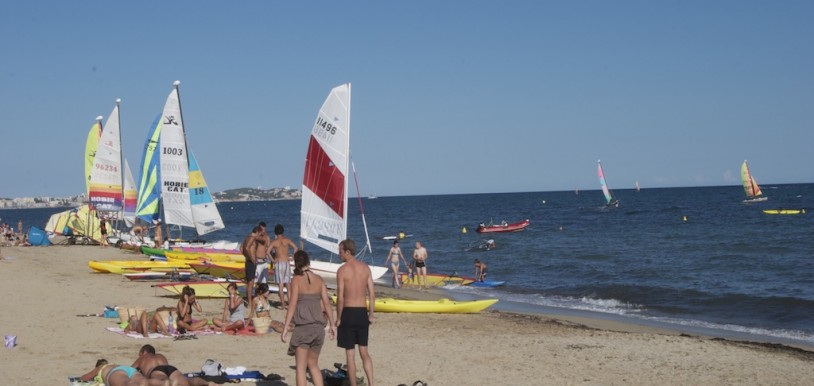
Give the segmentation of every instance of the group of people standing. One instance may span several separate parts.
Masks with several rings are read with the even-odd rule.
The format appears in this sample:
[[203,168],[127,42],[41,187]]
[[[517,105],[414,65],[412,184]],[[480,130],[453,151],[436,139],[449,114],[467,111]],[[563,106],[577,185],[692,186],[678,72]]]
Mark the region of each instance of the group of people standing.
[[[286,290],[291,280],[290,256],[298,251],[297,246],[288,238],[284,234],[284,228],[280,223],[274,227],[275,239],[271,239],[267,232],[265,222],[260,222],[244,240],[241,246],[241,251],[246,260],[245,269],[246,280],[248,289],[254,289],[256,284],[269,283],[269,272],[272,262],[275,280],[279,287],[280,305],[283,310],[287,309]],[[253,305],[253,291],[248,290],[248,304]]]
[[[295,357],[296,369],[296,384],[304,386],[308,383],[306,373],[310,373],[312,382],[318,386],[324,385],[318,358],[324,343],[326,328],[331,339],[336,338],[338,347],[346,349],[347,366],[352,386],[356,384],[355,352],[358,347],[368,384],[374,386],[372,360],[368,351],[368,334],[375,310],[375,295],[370,267],[355,259],[356,247],[354,240],[343,240],[338,246],[340,257],[344,264],[337,271],[336,319],[333,312],[324,279],[310,271],[310,256],[284,235],[284,228],[279,223],[274,227],[274,240],[266,233],[266,224],[261,221],[243,241],[241,250],[246,260],[246,276],[249,313],[260,317],[269,315],[268,287],[269,271],[272,262],[275,281],[279,287],[280,307],[286,311],[285,323],[273,329],[281,332],[281,340],[289,343],[288,354]],[[236,287],[230,289],[230,298],[225,301],[223,317],[213,322],[225,329],[238,329],[244,326],[240,319],[243,303],[237,294]],[[294,268],[292,273],[289,258],[293,253]]]
[[[289,302],[281,335],[281,341],[289,343],[288,354],[295,357],[297,386],[307,386],[307,372],[315,386],[324,385],[318,362],[319,355],[323,346],[327,328],[327,333],[331,339],[336,338],[338,347],[345,349],[350,384],[356,386],[356,375],[355,351],[358,347],[368,385],[374,386],[372,359],[368,351],[369,328],[372,323],[375,310],[375,294],[370,266],[355,259],[356,245],[353,240],[347,239],[339,243],[338,248],[343,265],[337,270],[336,318],[333,317],[333,311],[323,278],[310,271],[310,257],[305,251],[299,250],[294,255],[294,270],[289,289]],[[289,332],[292,325],[293,329],[289,340]]]
[[408,280],[412,280],[415,276],[420,289],[424,289],[428,288],[427,281],[427,272],[426,261],[428,257],[427,251],[421,241],[415,241],[415,249],[413,253],[413,261],[408,265],[403,253],[400,248],[398,240],[394,240],[393,244],[385,260],[385,264],[389,263],[391,269],[393,274],[392,285],[395,288],[400,288],[402,284],[400,278],[400,262],[404,262],[407,269]]

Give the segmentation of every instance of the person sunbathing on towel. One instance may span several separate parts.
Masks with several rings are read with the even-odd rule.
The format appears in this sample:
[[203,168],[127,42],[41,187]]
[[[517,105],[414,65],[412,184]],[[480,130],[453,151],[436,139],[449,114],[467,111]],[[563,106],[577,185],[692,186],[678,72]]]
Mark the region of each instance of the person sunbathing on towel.
[[189,286],[185,286],[182,290],[182,294],[177,306],[177,315],[176,322],[179,332],[183,333],[187,331],[196,331],[203,330],[208,323],[207,319],[197,320],[193,320],[192,315],[193,308],[199,312],[203,312],[200,304],[196,301],[195,290]]
[[103,384],[109,386],[145,386],[149,385],[148,380],[133,367],[110,364],[106,359],[101,359],[96,362],[96,367],[80,377],[80,380],[87,382],[93,381],[97,384]]
[[125,333],[130,332],[136,332],[141,334],[145,337],[149,337],[149,333],[161,333],[165,335],[170,335],[167,323],[162,316],[161,311],[171,312],[175,312],[176,308],[163,306],[156,309],[152,316],[146,312],[142,312],[138,319],[135,315],[131,315],[127,325],[124,329]]
[[229,283],[227,289],[229,293],[229,297],[225,300],[224,305],[223,313],[221,317],[216,317],[212,319],[213,324],[223,332],[230,331],[237,331],[244,328],[246,324],[244,319],[246,319],[244,302],[242,296],[241,298],[237,291],[237,283]]
[[270,312],[272,307],[269,299],[270,291],[267,283],[261,283],[257,285],[256,294],[252,301],[253,303],[249,311],[248,320],[252,320],[255,318],[268,318],[270,321],[270,328],[279,333],[283,331],[283,323],[276,320],[272,320]]
[[136,368],[147,378],[150,385],[166,385],[168,380],[172,386],[208,386],[213,384],[199,377],[192,377],[188,378],[180,371],[175,367],[168,364],[168,360],[163,354],[157,353],[152,345],[147,344],[141,347],[138,356],[132,367]]

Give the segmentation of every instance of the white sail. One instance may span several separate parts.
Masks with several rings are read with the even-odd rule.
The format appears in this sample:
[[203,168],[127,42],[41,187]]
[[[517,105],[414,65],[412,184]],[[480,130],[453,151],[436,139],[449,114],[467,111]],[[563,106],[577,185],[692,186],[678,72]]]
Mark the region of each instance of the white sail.
[[174,225],[194,227],[194,222],[191,209],[190,196],[188,189],[189,178],[187,148],[183,124],[181,115],[178,91],[177,86],[168,96],[161,118],[161,129],[159,152],[161,171],[161,197],[164,210],[165,223]]
[[333,88],[320,109],[311,132],[302,191],[301,226],[300,234],[301,238],[333,253],[338,254],[338,242],[347,238],[347,197],[349,162],[349,134],[351,85],[346,84]]
[[114,212],[122,210],[123,205],[122,188],[122,174],[119,117],[119,107],[117,103],[103,127],[94,159],[93,166],[90,176],[90,185],[89,200],[91,205],[99,212]]
[[[350,110],[351,84],[344,84],[333,89],[320,109],[311,132],[303,181],[300,237],[305,240],[325,250],[338,255],[338,243],[347,238],[347,213],[348,201]],[[311,269],[322,277],[334,278],[341,264],[311,260]],[[370,265],[373,280],[380,278],[387,272],[387,268],[374,265]],[[369,237],[365,245],[369,248]]]

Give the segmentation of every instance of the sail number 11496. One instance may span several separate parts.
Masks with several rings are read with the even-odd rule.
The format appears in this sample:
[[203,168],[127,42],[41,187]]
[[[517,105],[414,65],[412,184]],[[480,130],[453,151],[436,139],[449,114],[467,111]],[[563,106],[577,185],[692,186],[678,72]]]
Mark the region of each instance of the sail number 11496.
[[323,130],[314,130],[319,132],[315,133],[316,134],[323,138],[328,138],[327,135],[329,134],[333,135],[336,134],[337,127],[326,121],[322,118],[318,117],[316,124],[317,127],[321,127]]

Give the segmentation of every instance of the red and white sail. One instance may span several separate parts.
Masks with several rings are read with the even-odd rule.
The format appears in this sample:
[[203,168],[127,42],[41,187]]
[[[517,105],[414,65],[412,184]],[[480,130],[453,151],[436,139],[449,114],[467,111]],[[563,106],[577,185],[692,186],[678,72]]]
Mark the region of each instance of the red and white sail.
[[347,200],[349,164],[350,107],[351,85],[347,83],[333,88],[320,109],[312,129],[307,153],[302,192],[301,223],[300,237],[332,253],[338,253],[337,243],[347,238]]

